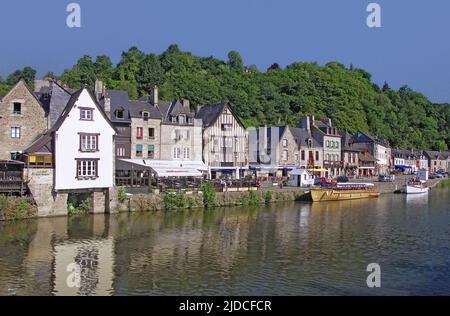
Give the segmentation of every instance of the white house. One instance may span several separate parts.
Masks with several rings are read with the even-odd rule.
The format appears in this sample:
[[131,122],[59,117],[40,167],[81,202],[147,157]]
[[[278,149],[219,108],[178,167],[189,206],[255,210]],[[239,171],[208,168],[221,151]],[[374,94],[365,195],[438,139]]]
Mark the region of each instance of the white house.
[[[92,205],[92,210],[95,214],[109,210],[109,200],[110,190],[114,185],[114,139],[116,131],[103,109],[85,87],[73,94],[53,127],[26,151],[29,158],[30,177],[36,184],[30,187],[36,200],[49,201],[46,196],[37,197],[39,193],[53,195],[54,208],[59,208],[58,212],[63,212],[63,205],[70,203],[71,197],[77,200],[90,198]],[[48,175],[52,175],[51,190],[45,190],[39,189],[39,184],[48,180]],[[47,180],[43,178],[41,168],[46,168]],[[45,214],[53,214],[55,210],[46,210]],[[46,202],[41,204],[50,204]]]

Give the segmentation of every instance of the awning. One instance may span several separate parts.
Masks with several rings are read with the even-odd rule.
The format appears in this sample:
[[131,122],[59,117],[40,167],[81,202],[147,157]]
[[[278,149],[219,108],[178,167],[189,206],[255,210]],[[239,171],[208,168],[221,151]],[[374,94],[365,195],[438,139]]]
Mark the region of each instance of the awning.
[[313,172],[328,172],[328,170],[326,169],[320,168],[314,169],[310,168],[312,169],[308,169],[308,171]]
[[401,165],[395,165],[395,168],[398,169],[412,169],[412,168],[411,166]]
[[206,165],[202,162],[198,161],[165,161],[161,160],[129,159],[118,159],[119,161],[127,163],[142,169],[149,169],[153,171],[158,177],[202,177],[202,172],[206,172],[208,169]]

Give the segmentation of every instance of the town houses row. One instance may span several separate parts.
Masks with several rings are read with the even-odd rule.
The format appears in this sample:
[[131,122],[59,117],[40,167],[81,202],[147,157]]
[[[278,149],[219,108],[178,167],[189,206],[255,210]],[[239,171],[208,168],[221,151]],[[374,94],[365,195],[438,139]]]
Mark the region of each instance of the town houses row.
[[35,182],[38,191],[65,192],[87,189],[97,191],[99,200],[107,198],[109,188],[114,187],[117,171],[125,164],[151,168],[157,176],[185,175],[202,176],[214,179],[224,177],[240,178],[252,175],[259,177],[287,177],[291,169],[303,168],[318,176],[331,178],[343,175],[350,177],[362,177],[386,174],[396,168],[412,171],[423,168],[432,172],[449,169],[450,156],[448,152],[401,150],[391,148],[385,139],[358,132],[354,135],[338,129],[330,119],[317,119],[313,116],[304,116],[297,126],[288,126],[245,128],[235,108],[228,102],[200,107],[193,107],[188,100],[165,101],[160,99],[157,86],[147,96],[131,102],[126,91],[108,90],[101,81],[96,81],[93,91],[85,87],[77,91],[71,90],[52,80],[36,80],[33,92],[22,79],[0,100],[1,169],[0,181],[11,179],[11,170],[23,163],[27,170],[26,176],[29,186]]

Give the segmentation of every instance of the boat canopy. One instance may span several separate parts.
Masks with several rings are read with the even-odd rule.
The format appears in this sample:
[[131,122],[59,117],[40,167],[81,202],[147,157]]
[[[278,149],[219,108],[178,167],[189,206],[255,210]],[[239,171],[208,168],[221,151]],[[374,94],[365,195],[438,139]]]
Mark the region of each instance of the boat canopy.
[[374,184],[372,183],[339,183],[338,182],[337,187],[341,188],[352,187],[374,187]]
[[398,169],[412,169],[412,168],[411,166],[401,165],[395,165],[395,168]]

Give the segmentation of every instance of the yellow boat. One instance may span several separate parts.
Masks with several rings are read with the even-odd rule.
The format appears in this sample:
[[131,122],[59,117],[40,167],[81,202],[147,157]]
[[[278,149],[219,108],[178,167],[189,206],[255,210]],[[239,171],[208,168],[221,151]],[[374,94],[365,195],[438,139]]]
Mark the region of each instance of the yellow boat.
[[311,195],[313,202],[335,201],[348,200],[358,199],[375,198],[379,197],[380,193],[376,190],[374,184],[368,183],[338,183],[336,185],[324,188],[315,188],[311,189]]

